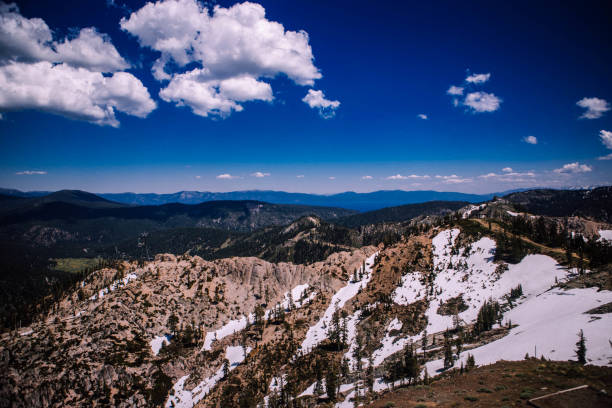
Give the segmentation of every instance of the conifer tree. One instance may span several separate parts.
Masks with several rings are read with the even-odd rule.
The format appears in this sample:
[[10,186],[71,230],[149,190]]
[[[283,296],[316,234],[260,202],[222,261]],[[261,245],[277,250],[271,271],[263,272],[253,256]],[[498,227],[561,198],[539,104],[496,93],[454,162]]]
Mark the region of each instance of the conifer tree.
[[454,363],[453,358],[453,353],[451,343],[449,339],[445,339],[444,350],[444,368],[446,369],[452,367]]
[[374,365],[372,356],[370,355],[368,359],[368,367],[366,371],[366,384],[370,393],[373,393],[374,377]]
[[465,370],[466,370],[466,372],[474,368],[475,366],[475,360],[473,355],[472,354],[468,354]]
[[576,344],[577,349],[575,350],[578,360],[579,364],[586,364],[586,343],[585,339],[582,328],[578,334],[579,338],[579,339],[577,343]]
[[336,401],[336,393],[338,384],[338,380],[335,367],[331,365],[328,370],[325,378],[326,382],[326,390],[328,398],[332,401]]

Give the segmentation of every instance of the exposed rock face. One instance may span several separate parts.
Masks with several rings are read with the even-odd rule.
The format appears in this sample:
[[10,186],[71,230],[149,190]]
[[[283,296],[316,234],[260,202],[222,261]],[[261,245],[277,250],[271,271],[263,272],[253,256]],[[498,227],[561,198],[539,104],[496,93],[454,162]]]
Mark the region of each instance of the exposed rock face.
[[[325,261],[308,266],[285,263],[273,264],[257,258],[231,258],[208,262],[200,258],[162,254],[140,268],[136,263],[124,263],[115,268],[108,268],[97,271],[80,284],[49,313],[31,326],[16,333],[4,333],[0,344],[0,407],[19,406],[33,407],[110,405],[120,407],[154,406],[164,402],[171,385],[183,375],[190,374],[193,379],[210,375],[222,361],[220,353],[202,353],[200,349],[206,332],[214,330],[230,320],[253,313],[256,305],[264,303],[270,308],[280,301],[285,293],[298,285],[307,284],[319,291],[334,290],[364,259],[376,250],[372,246],[359,250],[334,254]],[[156,357],[149,342],[157,336],[170,335],[189,326],[193,339],[172,341]],[[177,316],[173,324],[169,316]]]

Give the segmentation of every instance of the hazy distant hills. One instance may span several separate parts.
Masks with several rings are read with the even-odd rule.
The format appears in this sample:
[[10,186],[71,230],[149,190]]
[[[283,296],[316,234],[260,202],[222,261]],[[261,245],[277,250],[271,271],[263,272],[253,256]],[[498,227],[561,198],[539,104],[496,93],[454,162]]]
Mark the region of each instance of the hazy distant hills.
[[[172,203],[191,204],[197,204],[209,201],[241,201],[246,200],[259,201],[277,204],[290,204],[346,208],[359,211],[369,211],[394,206],[432,201],[460,201],[474,203],[487,201],[496,196],[501,196],[518,190],[486,194],[470,194],[455,192],[421,191],[384,190],[367,193],[346,192],[329,195],[298,193],[292,193],[280,191],[250,190],[248,191],[216,192],[183,191],[167,194],[145,193],[95,193],[98,196],[114,202],[132,205],[159,205]],[[38,197],[51,193],[41,191],[27,192],[11,189],[0,189],[0,195],[5,195],[19,197]]]
[[138,194],[134,193],[100,194],[100,196],[119,203],[142,205],[156,205],[168,203],[176,203],[193,204],[207,201],[226,200],[252,200],[280,204],[295,204],[346,208],[361,211],[368,211],[393,206],[431,201],[463,201],[472,203],[486,201],[497,195],[505,193],[497,193],[481,195],[452,192],[422,191],[412,191],[394,190],[365,193],[346,192],[337,194],[327,195],[252,190],[220,193],[189,191],[183,191],[171,194]]

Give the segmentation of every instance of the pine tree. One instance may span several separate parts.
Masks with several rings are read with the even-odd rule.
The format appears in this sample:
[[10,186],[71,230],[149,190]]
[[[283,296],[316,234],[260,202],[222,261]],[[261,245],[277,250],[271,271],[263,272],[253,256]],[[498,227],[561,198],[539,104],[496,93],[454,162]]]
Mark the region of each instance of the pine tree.
[[575,351],[578,358],[578,362],[583,365],[586,364],[586,343],[585,339],[582,328],[578,334],[579,338],[579,339],[577,343],[576,344],[577,348]]
[[450,340],[446,339],[445,338],[444,351],[444,368],[446,369],[452,367],[454,363],[453,356],[452,346]]
[[368,367],[366,371],[366,384],[370,393],[373,393],[374,377],[374,365],[372,356],[370,355],[368,359]]
[[473,355],[472,354],[468,354],[465,370],[466,372],[474,368],[475,366],[475,360]]
[[229,374],[229,369],[230,367],[229,360],[225,359],[223,365],[223,377],[226,378]]
[[404,349],[404,374],[408,379],[408,383],[411,384],[414,382],[416,382],[420,374],[420,368],[419,363],[417,357],[414,353],[412,343]]
[[174,313],[169,316],[167,323],[169,329],[173,335],[176,335],[176,330],[178,323],[178,318]]
[[336,371],[334,365],[330,366],[325,378],[326,382],[326,390],[328,398],[332,401],[336,401],[336,393],[338,382]]

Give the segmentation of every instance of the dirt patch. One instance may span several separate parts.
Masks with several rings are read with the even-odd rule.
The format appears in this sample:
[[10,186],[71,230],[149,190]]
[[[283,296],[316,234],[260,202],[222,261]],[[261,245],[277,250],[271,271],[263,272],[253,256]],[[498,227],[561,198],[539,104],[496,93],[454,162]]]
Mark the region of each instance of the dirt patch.
[[[530,359],[525,361],[511,362],[501,361],[492,365],[479,367],[461,375],[457,369],[445,374],[431,384],[403,388],[383,394],[368,406],[377,408],[390,407],[505,407],[527,406],[530,399],[586,384],[596,390],[604,390],[608,395],[612,389],[612,367],[583,366],[569,362],[553,362]],[[580,407],[596,406],[598,396],[585,395]],[[559,397],[558,407],[575,405],[561,405],[573,398],[569,395]]]

